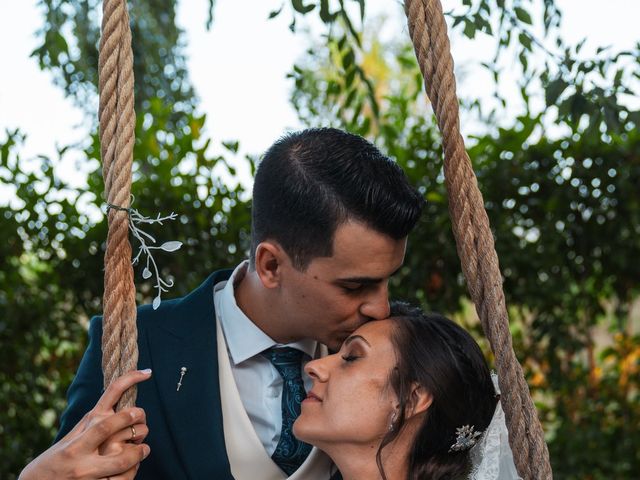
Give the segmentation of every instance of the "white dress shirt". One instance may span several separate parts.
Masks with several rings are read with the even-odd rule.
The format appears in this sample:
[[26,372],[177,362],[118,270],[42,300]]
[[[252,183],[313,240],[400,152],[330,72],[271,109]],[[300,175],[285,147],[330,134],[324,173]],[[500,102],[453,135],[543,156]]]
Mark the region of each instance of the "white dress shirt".
[[[273,454],[280,438],[282,419],[281,407],[283,384],[282,377],[268,359],[262,356],[261,352],[274,346],[282,346],[272,339],[249,319],[236,303],[234,288],[243,279],[248,267],[248,262],[244,261],[236,268],[228,281],[216,284],[214,288],[214,300],[216,315],[221,326],[225,339],[232,371],[243,405],[258,436],[269,456]],[[312,358],[319,356],[319,344],[310,338],[285,345],[303,351],[306,355],[302,365]],[[310,377],[303,372],[302,377],[308,392],[312,385]]]

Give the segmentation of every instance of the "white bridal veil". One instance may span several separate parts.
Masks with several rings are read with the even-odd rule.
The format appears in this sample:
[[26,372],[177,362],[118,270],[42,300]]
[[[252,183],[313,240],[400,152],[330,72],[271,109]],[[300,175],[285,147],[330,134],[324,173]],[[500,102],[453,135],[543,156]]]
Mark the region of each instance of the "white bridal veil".
[[[480,438],[470,452],[472,464],[472,471],[468,480],[521,480],[517,473],[509,444],[504,412],[499,401],[497,405],[491,422],[485,433]],[[492,378],[496,392],[500,393],[496,374],[492,372]]]

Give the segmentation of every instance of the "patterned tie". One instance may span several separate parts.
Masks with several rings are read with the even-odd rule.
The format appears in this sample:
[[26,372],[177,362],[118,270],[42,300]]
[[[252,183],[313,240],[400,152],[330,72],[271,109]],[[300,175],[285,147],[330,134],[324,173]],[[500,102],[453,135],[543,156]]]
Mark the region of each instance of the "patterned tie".
[[262,353],[274,366],[283,378],[282,411],[282,425],[280,439],[271,458],[285,472],[290,476],[297,470],[307,457],[311,449],[310,445],[302,442],[295,438],[292,432],[292,427],[301,410],[301,401],[305,398],[306,394],[301,374],[302,351],[288,347],[277,348],[273,347]]

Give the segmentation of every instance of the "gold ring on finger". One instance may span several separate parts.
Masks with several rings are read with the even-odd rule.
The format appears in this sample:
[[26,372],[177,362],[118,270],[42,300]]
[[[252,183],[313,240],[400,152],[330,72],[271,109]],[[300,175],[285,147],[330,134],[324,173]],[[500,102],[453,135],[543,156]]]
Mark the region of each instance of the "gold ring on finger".
[[130,426],[131,432],[131,440],[133,440],[136,436],[136,431],[133,425]]

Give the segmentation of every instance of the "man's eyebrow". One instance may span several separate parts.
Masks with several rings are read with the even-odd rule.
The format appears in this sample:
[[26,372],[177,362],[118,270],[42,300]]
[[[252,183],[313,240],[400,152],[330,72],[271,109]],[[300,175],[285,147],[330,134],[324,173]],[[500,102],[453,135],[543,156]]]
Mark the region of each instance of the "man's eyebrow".
[[344,342],[344,345],[347,345],[354,341],[354,340],[359,339],[363,341],[364,343],[370,347],[372,346],[370,344],[363,336],[359,335],[351,335],[351,336],[347,338]]
[[[383,281],[383,278],[362,276],[364,277],[352,277],[340,278],[336,280],[337,282],[352,283],[359,283],[365,285],[370,285],[379,283]],[[395,275],[400,271],[402,267],[400,267],[388,276],[391,277]]]

